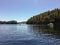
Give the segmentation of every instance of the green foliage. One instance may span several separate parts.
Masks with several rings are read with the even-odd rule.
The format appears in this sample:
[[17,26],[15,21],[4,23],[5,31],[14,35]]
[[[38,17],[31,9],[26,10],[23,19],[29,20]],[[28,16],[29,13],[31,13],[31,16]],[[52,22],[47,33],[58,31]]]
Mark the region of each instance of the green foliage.
[[11,21],[0,21],[0,24],[17,24],[17,21],[13,20]]
[[55,22],[55,18],[60,19],[60,9],[53,9],[55,10],[45,12],[32,17],[29,19],[28,20],[26,23],[29,24],[46,24],[51,22]]

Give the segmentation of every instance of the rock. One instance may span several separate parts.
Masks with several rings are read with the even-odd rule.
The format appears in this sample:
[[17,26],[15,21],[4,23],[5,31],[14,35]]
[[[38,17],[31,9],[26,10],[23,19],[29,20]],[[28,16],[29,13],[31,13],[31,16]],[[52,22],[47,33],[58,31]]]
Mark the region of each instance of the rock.
[[54,27],[54,24],[53,23],[49,23],[48,26],[52,28]]

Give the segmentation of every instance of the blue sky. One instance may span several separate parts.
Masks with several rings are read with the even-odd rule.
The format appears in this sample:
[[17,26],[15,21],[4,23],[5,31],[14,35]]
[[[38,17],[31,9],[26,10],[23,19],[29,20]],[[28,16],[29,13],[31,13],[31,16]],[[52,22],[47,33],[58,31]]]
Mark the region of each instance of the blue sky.
[[0,20],[4,20],[2,21],[6,20],[4,21],[12,20],[23,21],[27,20],[31,17],[40,13],[50,10],[57,8],[60,8],[60,0],[0,0]]

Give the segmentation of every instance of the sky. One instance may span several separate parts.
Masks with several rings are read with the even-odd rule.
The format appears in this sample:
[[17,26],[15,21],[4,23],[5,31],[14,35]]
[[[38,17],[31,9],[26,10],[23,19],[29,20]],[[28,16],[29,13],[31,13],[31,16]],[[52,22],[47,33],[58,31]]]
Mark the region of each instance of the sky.
[[0,20],[3,21],[15,20],[18,21],[25,21],[29,19],[31,17],[44,12],[50,10],[52,10],[56,8],[60,8],[60,0],[0,0]]

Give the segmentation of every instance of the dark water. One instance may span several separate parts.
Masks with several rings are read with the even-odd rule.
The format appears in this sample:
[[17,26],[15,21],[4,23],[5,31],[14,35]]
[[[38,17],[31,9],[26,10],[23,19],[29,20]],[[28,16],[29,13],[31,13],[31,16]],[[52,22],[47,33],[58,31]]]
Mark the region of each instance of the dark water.
[[29,25],[23,24],[19,25],[21,24],[14,25],[10,25],[6,24],[8,25],[4,24],[0,24],[0,45],[60,45],[60,32],[59,34],[60,30],[59,32],[60,29],[59,29],[55,27],[56,28],[51,28],[47,26],[43,25]]

